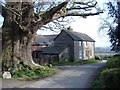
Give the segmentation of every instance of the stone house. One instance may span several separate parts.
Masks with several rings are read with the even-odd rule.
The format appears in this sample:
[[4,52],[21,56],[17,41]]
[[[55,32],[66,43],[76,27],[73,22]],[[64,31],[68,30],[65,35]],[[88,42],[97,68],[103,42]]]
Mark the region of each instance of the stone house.
[[69,46],[65,45],[56,45],[48,47],[47,47],[40,49],[39,49],[35,51],[33,51],[33,59],[35,63],[44,64],[56,62],[67,61],[69,60]]
[[[70,29],[66,30],[61,30],[61,32],[55,37],[54,38],[54,42],[52,42],[53,44],[51,46],[40,49],[35,50],[33,53],[34,59],[44,60],[45,58],[49,59],[49,61],[50,63],[50,57],[53,57],[53,56],[56,57],[57,62],[58,61],[64,61],[62,60],[66,61],[69,60],[73,61],[77,60],[76,61],[89,59],[94,58],[95,54],[95,41],[90,37],[86,34],[82,33],[76,32]],[[48,56],[49,58],[47,58]],[[54,58],[51,58],[52,59]]]
[[69,51],[70,55],[70,60],[78,60],[76,61],[80,60],[84,60],[94,58],[95,54],[95,41],[90,37],[86,34],[73,31],[74,30],[62,30],[60,34],[58,35],[57,36],[54,40],[54,44],[56,45],[65,44],[70,46],[70,53]]

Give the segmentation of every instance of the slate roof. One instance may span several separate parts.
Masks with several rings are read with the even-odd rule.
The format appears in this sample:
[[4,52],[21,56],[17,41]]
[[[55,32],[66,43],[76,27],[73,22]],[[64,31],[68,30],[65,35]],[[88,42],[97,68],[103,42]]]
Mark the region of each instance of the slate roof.
[[68,45],[57,45],[55,46],[47,47],[40,49],[36,50],[42,53],[43,54],[48,54],[51,55],[49,54],[54,55],[58,55],[64,51],[62,50],[66,50],[64,49],[68,47]]
[[42,35],[37,35],[34,40],[33,44],[42,44],[51,45],[51,44],[47,38]]
[[95,42],[95,40],[94,40],[86,34],[84,33],[77,32],[70,30],[62,30],[65,31],[73,40],[78,41],[86,41]]
[[37,35],[35,39],[34,40],[33,44],[45,44],[50,45],[54,42],[54,38],[58,35]]
[[44,37],[45,37],[50,41],[54,41],[54,40],[57,35],[44,35]]

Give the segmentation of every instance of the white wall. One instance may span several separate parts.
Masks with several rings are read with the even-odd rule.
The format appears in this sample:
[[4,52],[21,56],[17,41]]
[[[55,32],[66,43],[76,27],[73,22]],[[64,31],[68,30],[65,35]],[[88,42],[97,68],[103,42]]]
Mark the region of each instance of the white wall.
[[94,58],[94,42],[88,42],[84,41],[83,44],[84,49],[83,47],[84,51],[83,49],[84,56],[84,59],[89,59]]

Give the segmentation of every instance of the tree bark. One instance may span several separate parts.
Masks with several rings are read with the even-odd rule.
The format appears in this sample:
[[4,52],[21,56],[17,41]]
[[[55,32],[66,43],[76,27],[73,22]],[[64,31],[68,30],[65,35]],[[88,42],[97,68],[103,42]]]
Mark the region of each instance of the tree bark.
[[[4,18],[4,20],[2,28],[2,50],[3,58],[2,56],[3,65],[3,69],[8,69],[12,67],[12,68],[17,66],[17,64],[21,63],[19,62],[23,62],[27,65],[34,67],[36,64],[33,62],[31,52],[32,54],[31,49],[31,45],[34,38],[37,30],[39,28],[33,27],[32,26],[32,18],[34,13],[32,5],[31,4],[33,3],[25,3],[23,4],[19,3],[15,3],[18,5],[13,5],[12,7],[12,3],[10,3],[6,4],[10,7],[16,8],[17,10],[21,10],[22,8],[21,9],[22,5],[21,7],[22,4],[24,8],[26,4],[27,8],[29,6],[30,11],[25,10],[20,14],[23,14],[22,17],[19,16],[8,10],[4,8],[3,7],[2,15]],[[21,28],[20,25],[21,22],[23,26],[24,22],[26,24],[25,26],[24,24],[25,28]],[[20,23],[15,23],[18,22]]]
[[40,18],[36,18],[34,14],[34,8],[33,1],[31,0],[28,1],[30,2],[7,2],[6,6],[2,8],[2,15],[4,18],[4,20],[2,28],[3,38],[2,37],[3,50],[2,48],[3,55],[2,62],[3,60],[3,65],[4,69],[6,67],[7,69],[12,67],[16,67],[21,61],[28,65],[32,67],[36,66],[37,64],[34,63],[32,59],[31,45],[34,38],[37,30],[44,25],[52,21],[54,14],[67,4],[69,2],[64,2],[46,12],[42,15],[41,14]]

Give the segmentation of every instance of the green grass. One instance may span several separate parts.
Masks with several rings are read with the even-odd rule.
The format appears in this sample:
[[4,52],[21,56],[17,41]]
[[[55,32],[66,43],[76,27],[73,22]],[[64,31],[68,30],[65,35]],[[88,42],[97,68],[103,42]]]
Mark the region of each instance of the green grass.
[[92,59],[88,59],[88,60],[74,61],[68,61],[60,62],[56,62],[52,63],[53,66],[57,66],[70,65],[79,65],[92,63],[99,62],[99,60]]
[[44,66],[36,68],[30,69],[27,68],[22,66],[22,68],[18,69],[19,68],[13,69],[10,70],[10,71],[12,75],[13,80],[14,79],[25,80],[36,80],[44,78],[52,75],[59,71],[59,69],[55,68],[49,68],[48,66]]
[[120,68],[120,57],[115,57],[108,59],[108,62],[106,64],[104,69],[119,68]]
[[[29,66],[25,65],[23,63],[19,65],[19,68],[16,68],[10,69],[11,75],[12,73],[12,77],[13,79],[26,80],[36,80],[44,78],[52,75],[59,71],[61,69],[53,68],[49,68],[48,66],[44,66],[37,68],[30,68]],[[76,61],[72,62],[68,61],[69,62],[63,62],[55,63],[52,65],[77,65],[86,64],[98,62],[100,60],[88,59],[90,60]]]
[[91,87],[91,88],[95,89],[93,88],[101,88],[102,86],[101,76],[100,78],[101,74],[102,70],[103,72],[103,67],[97,74],[96,78],[92,84]]
[[120,57],[112,57],[114,58],[110,58],[106,64],[100,71],[97,76],[95,81],[93,83],[91,87],[94,89],[95,88],[111,88],[115,87],[113,88],[117,87],[118,89],[120,82]]

